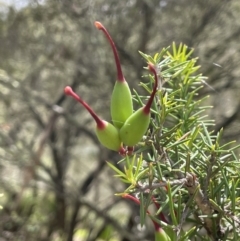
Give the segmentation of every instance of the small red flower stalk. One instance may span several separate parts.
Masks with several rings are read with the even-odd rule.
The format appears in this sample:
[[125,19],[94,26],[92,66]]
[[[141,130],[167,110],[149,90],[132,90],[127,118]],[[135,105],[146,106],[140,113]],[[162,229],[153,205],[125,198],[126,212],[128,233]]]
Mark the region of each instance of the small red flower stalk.
[[[115,45],[111,37],[105,27],[99,22],[95,22],[95,25],[98,29],[103,31],[107,38],[111,46],[114,55],[117,72],[117,79],[113,91],[111,98],[111,114],[113,125],[99,118],[89,105],[85,102],[68,86],[64,90],[65,94],[71,96],[81,104],[82,104],[87,111],[91,114],[96,123],[96,134],[101,144],[111,150],[118,151],[122,155],[131,155],[134,149],[134,146],[140,141],[147,130],[150,122],[150,109],[155,95],[157,91],[158,81],[156,70],[153,64],[149,63],[148,66],[149,71],[153,73],[155,81],[152,93],[151,93],[150,97],[145,106],[133,112],[133,108],[132,97],[130,89],[123,75],[119,58]],[[124,149],[123,145],[127,146],[127,149]]]
[[[160,224],[155,221],[156,220],[151,219],[153,223],[155,230],[155,241],[171,241],[169,236],[167,234],[162,228]],[[123,194],[122,197],[127,199],[131,200],[137,204],[140,205],[140,201],[135,197],[128,194]],[[153,201],[155,204],[156,206],[156,201],[153,197]],[[149,216],[150,214],[150,213],[148,210],[146,211]],[[164,218],[165,220],[165,217]]]

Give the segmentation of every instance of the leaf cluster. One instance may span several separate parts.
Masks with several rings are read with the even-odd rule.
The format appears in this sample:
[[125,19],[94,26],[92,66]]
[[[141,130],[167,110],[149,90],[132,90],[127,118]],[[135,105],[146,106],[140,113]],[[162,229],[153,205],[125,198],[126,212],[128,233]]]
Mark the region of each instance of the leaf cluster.
[[[148,62],[152,63],[158,68],[159,82],[159,88],[152,109],[152,115],[151,124],[147,133],[142,142],[138,146],[134,156],[124,158],[121,162],[124,166],[123,171],[109,162],[109,166],[117,173],[117,177],[128,186],[124,193],[130,193],[140,200],[141,223],[144,223],[146,211],[154,198],[157,209],[154,217],[159,224],[163,225],[168,232],[172,233],[173,240],[191,240],[198,237],[202,240],[237,240],[240,222],[239,217],[239,171],[240,167],[239,160],[233,151],[240,146],[232,146],[233,142],[222,144],[221,139],[223,132],[222,128],[216,135],[213,131],[214,121],[208,118],[206,112],[210,107],[205,104],[206,97],[199,98],[198,94],[200,89],[204,86],[206,78],[197,72],[201,66],[197,66],[197,58],[191,58],[193,50],[182,44],[178,46],[173,42],[173,45],[152,56],[140,52],[141,56]],[[150,74],[143,77],[149,79],[148,83],[139,83],[150,94],[154,79]],[[148,97],[140,95],[135,91],[134,101],[141,106]],[[204,235],[200,235],[200,230],[204,230]],[[161,219],[161,213],[166,217]]]

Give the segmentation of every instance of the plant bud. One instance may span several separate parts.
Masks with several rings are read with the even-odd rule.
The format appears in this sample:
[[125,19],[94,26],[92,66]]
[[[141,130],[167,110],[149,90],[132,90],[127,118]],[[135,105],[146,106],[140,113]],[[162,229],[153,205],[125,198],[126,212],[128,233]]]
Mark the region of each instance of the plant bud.
[[85,109],[89,112],[95,121],[96,123],[96,134],[100,143],[104,146],[111,150],[117,151],[121,154],[123,155],[125,154],[125,150],[123,147],[119,137],[119,133],[118,129],[111,124],[99,118],[96,114],[87,103],[82,100],[72,89],[71,87],[67,86],[64,90],[65,94],[71,96],[81,104],[83,105]]
[[120,130],[120,138],[125,145],[130,146],[130,147],[135,145],[140,141],[147,130],[150,122],[150,108],[157,90],[158,83],[158,79],[157,74],[155,68],[152,64],[149,64],[148,67],[150,71],[154,74],[155,81],[153,90],[147,103],[145,106],[139,109],[135,112],[126,120],[124,124]]
[[171,241],[170,237],[169,237],[165,231],[161,228],[157,228],[159,229],[155,231],[155,241]]
[[111,115],[113,123],[116,127],[120,129],[123,125],[129,116],[132,115],[133,111],[133,106],[131,92],[127,82],[126,81],[123,75],[121,67],[119,58],[116,47],[111,37],[105,27],[99,22],[95,22],[95,25],[98,29],[103,31],[107,38],[111,46],[114,55],[117,71],[117,80],[114,87],[111,98]]

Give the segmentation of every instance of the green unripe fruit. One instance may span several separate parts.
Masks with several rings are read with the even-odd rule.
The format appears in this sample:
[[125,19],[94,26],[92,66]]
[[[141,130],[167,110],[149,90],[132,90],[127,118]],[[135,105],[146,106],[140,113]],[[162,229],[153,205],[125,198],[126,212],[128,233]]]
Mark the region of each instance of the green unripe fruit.
[[131,115],[125,122],[123,126],[120,130],[120,138],[126,146],[133,146],[137,144],[142,138],[143,136],[146,132],[148,128],[150,121],[150,114],[145,114],[144,111],[144,107],[142,107]]
[[133,106],[131,92],[127,82],[126,81],[123,75],[119,58],[116,47],[110,35],[104,26],[99,22],[95,22],[95,25],[98,29],[103,31],[107,38],[111,46],[114,55],[116,67],[117,69],[117,79],[112,93],[110,110],[113,123],[116,127],[120,129],[123,125],[129,116],[132,115],[133,111]]
[[157,74],[155,69],[153,65],[149,63],[149,70],[154,74],[155,82],[153,90],[149,99],[146,105],[135,112],[126,120],[124,124],[120,130],[120,138],[125,145],[129,146],[133,146],[137,144],[140,141],[147,130],[150,122],[150,108],[157,90],[158,82]]
[[[123,154],[122,151],[122,145],[119,136],[119,130],[114,126],[110,123],[103,120],[102,119],[102,124],[104,124],[104,127],[102,128],[96,127],[96,134],[100,143],[104,146],[111,150],[117,151]],[[125,150],[124,151],[125,153]]]
[[128,117],[132,115],[133,111],[132,99],[130,90],[126,81],[116,81],[112,94],[111,99],[111,115],[113,123],[116,127],[120,129],[128,118]]
[[125,155],[125,150],[122,145],[122,143],[119,136],[119,132],[118,129],[111,124],[106,121],[100,119],[87,103],[85,102],[74,92],[73,91],[71,87],[67,86],[64,90],[65,94],[70,96],[72,97],[85,107],[85,108],[92,116],[96,123],[96,127],[95,131],[98,139],[101,144],[111,150],[118,151],[120,154]]
[[157,232],[156,230],[155,233],[155,241],[171,241],[170,237],[167,235],[167,234],[162,228],[158,228]]

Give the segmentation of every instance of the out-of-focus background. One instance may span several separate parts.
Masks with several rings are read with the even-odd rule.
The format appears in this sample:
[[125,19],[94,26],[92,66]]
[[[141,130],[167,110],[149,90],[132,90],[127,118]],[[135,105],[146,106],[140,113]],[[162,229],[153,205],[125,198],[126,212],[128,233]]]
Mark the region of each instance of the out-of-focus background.
[[116,77],[116,71],[110,47],[103,33],[95,28],[94,21],[101,21],[109,31],[117,45],[125,76],[131,87],[139,90],[139,84],[145,71],[142,67],[146,66],[138,51],[153,55],[174,42],[178,44],[182,42],[195,50],[194,55],[199,57],[199,63],[202,67],[200,71],[209,78],[200,94],[211,96],[208,101],[213,107],[208,114],[216,121],[215,132],[224,127],[224,137],[226,141],[235,140],[240,142],[240,0],[203,0],[199,1],[185,0],[110,0],[0,0],[0,191],[3,195],[0,199],[0,240],[33,240],[37,241],[56,240],[78,241],[93,240],[132,241],[153,239],[151,227],[139,228],[138,207],[113,195],[124,190],[124,185],[120,183],[106,165],[106,160],[115,163],[121,159],[119,155],[100,146],[94,134],[94,122],[84,108],[70,98],[64,96],[63,90],[66,85],[71,85],[92,108],[103,118],[109,121],[109,100]]

